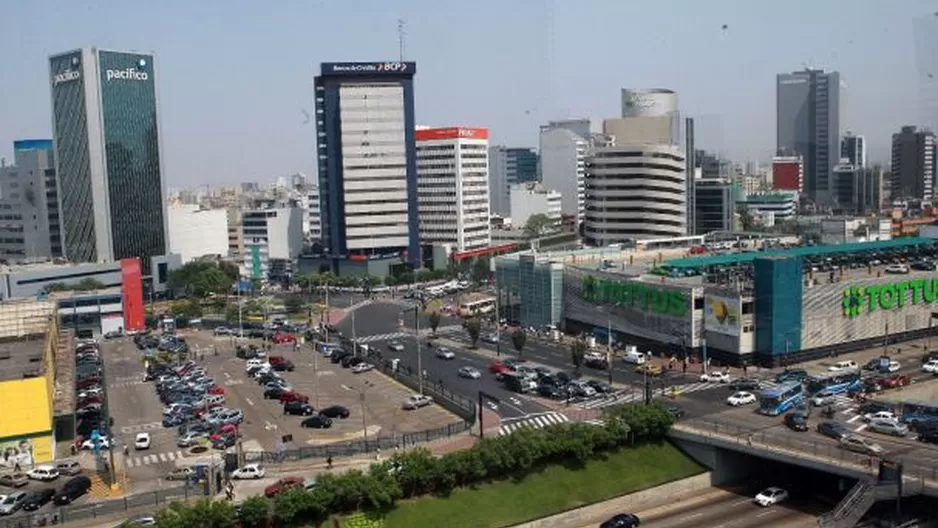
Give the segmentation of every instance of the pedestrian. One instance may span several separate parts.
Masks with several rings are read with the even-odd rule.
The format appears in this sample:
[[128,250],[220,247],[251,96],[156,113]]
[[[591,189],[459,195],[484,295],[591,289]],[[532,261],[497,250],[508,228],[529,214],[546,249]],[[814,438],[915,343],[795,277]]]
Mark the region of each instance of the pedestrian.
[[330,470],[333,468],[333,459],[331,455],[328,455],[326,461],[327,465],[327,469],[331,469]]
[[16,473],[20,473],[21,471],[21,467],[18,461],[16,461],[14,467],[14,472]]
[[125,443],[124,448],[123,446],[124,455],[126,458],[129,454],[129,446]]
[[747,442],[748,446],[752,447],[752,439],[753,435],[751,434],[750,433],[747,437]]

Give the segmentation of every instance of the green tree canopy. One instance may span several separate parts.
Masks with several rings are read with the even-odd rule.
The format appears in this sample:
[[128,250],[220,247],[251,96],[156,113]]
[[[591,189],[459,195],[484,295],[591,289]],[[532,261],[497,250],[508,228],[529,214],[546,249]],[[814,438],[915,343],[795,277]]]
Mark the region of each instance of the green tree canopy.
[[587,347],[586,342],[581,339],[576,339],[570,346],[571,356],[571,360],[574,366],[576,375],[579,375],[583,364]]
[[553,230],[555,222],[550,219],[546,214],[534,214],[529,217],[524,227],[524,235],[528,238],[538,238],[548,233]]
[[173,290],[189,295],[203,297],[213,293],[220,294],[229,292],[235,281],[226,270],[221,268],[217,262],[193,261],[171,272],[169,278],[169,285]]
[[519,358],[523,357],[523,349],[526,343],[527,337],[526,333],[523,329],[519,329],[511,334],[511,339],[513,346],[518,353]]
[[441,321],[441,314],[437,311],[433,311],[428,314],[428,322],[433,334],[436,334],[437,329]]
[[472,318],[464,323],[464,326],[469,336],[471,344],[471,348],[477,348],[477,343],[481,333],[481,321],[477,318]]

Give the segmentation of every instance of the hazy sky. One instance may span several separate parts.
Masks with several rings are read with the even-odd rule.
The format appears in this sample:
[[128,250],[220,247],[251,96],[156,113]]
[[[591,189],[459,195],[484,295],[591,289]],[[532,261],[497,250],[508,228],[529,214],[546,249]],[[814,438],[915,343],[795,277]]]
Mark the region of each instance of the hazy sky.
[[13,139],[51,137],[47,56],[83,46],[154,52],[161,101],[162,137],[167,181],[171,186],[269,180],[298,171],[314,174],[315,131],[312,124],[304,124],[303,110],[312,111],[312,78],[323,61],[394,60],[398,57],[397,18],[406,20],[406,59],[417,61],[416,108],[418,124],[490,127],[493,141],[514,146],[537,146],[537,126],[551,119],[585,116],[598,120],[619,115],[619,88],[669,87],[679,93],[682,112],[698,119],[697,143],[739,159],[769,159],[775,144],[775,74],[808,66],[840,71],[848,84],[846,127],[869,138],[872,159],[886,159],[890,135],[904,124],[936,124],[938,110],[929,111],[922,97],[938,102],[938,84],[927,76],[938,55],[938,0],[791,0],[784,2],[741,0],[612,0],[332,1],[92,1],[3,0],[0,5],[4,21],[0,35],[0,155],[11,159]]

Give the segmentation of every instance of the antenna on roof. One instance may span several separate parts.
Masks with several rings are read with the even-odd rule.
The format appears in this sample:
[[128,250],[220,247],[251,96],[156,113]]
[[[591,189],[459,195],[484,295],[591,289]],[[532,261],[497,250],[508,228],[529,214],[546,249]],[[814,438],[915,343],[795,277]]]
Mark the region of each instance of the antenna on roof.
[[405,42],[406,34],[405,21],[402,19],[397,19],[397,28],[399,44],[399,58],[400,62],[404,62]]

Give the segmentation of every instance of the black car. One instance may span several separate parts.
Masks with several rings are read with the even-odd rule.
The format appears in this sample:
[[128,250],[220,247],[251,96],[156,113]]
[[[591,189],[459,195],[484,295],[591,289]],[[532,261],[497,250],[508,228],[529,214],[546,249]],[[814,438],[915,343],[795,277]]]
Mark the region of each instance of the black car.
[[345,419],[349,417],[350,413],[349,409],[339,405],[333,405],[320,410],[318,414],[321,416],[329,418],[338,418]]
[[667,408],[668,413],[673,417],[675,421],[683,417],[686,414],[682,408],[675,406],[671,406]]
[[817,425],[817,432],[825,436],[838,440],[851,436],[852,432],[844,426],[839,423],[830,421],[822,422]]
[[640,526],[640,520],[635,514],[618,514],[600,524],[600,528],[636,528]]
[[924,443],[938,444],[938,429],[929,429],[924,431],[923,431],[917,435],[917,440]]
[[732,391],[753,391],[761,389],[761,385],[759,381],[754,379],[740,378],[733,381],[726,386]]
[[291,392],[279,387],[273,387],[265,390],[262,396],[266,399],[279,399],[281,395],[287,392]]
[[341,367],[348,368],[353,367],[359,364],[364,362],[364,358],[352,356],[348,356],[343,358],[341,362]]
[[561,388],[554,384],[545,384],[543,383],[538,385],[537,391],[539,395],[553,399],[562,399],[566,397],[565,392]]
[[883,411],[893,411],[894,409],[886,404],[875,402],[868,402],[861,405],[860,406],[857,412],[859,415],[871,414]]
[[556,380],[558,385],[563,386],[567,384],[574,379],[573,377],[567,373],[562,371],[559,371],[553,374],[553,378]]
[[330,361],[334,364],[338,364],[342,362],[346,357],[350,357],[351,355],[349,352],[336,350],[330,356]]
[[52,500],[56,493],[54,488],[49,488],[30,493],[27,497],[22,507],[26,511],[33,511],[37,510]]
[[77,476],[68,480],[58,493],[54,495],[53,501],[57,505],[67,505],[69,504],[89,491],[91,487],[91,481],[89,477],[85,476]]
[[786,414],[784,420],[786,426],[795,431],[804,432],[808,430],[808,423],[805,415],[799,412],[791,412]]
[[287,371],[291,372],[295,370],[295,366],[294,363],[288,360],[284,360],[273,365],[272,368],[275,371],[280,372]]
[[595,380],[589,380],[587,383],[588,386],[593,388],[597,393],[602,394],[610,394],[615,391],[609,384],[601,381]]
[[321,429],[330,428],[332,425],[332,419],[325,416],[312,416],[305,419],[301,422],[301,427],[306,428],[314,428]]
[[284,414],[294,415],[311,416],[314,414],[314,408],[309,404],[305,402],[295,401],[291,401],[284,404],[283,409]]

